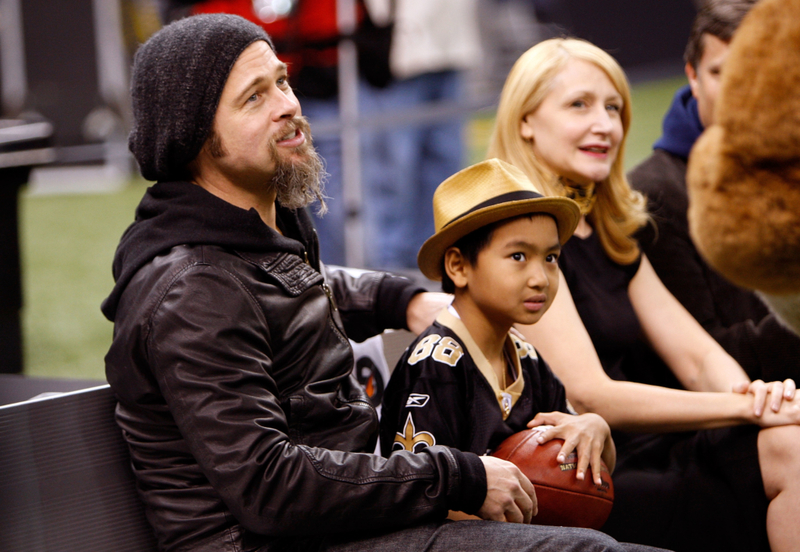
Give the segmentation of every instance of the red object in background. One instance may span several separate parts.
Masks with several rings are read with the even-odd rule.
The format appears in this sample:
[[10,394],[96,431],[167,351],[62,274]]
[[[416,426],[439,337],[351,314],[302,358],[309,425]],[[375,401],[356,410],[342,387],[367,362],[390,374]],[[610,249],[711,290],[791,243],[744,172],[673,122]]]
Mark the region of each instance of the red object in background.
[[605,465],[601,476],[604,484],[598,486],[594,483],[590,469],[583,481],[577,480],[577,456],[574,452],[568,456],[564,463],[558,462],[557,455],[563,445],[563,440],[555,439],[539,445],[536,439],[541,431],[534,428],[514,434],[501,443],[491,455],[512,462],[528,477],[535,487],[539,513],[531,520],[532,524],[582,527],[600,529],[610,514],[614,498],[614,491],[611,477]]
[[[273,40],[280,59],[293,67],[293,73],[298,71],[303,64],[319,67],[335,67],[337,63],[337,47],[340,34],[338,29],[336,9],[336,0],[301,0],[289,17],[279,18],[269,23],[262,21],[254,11],[252,0],[205,0],[194,5],[191,13],[227,13],[241,16],[263,27]],[[362,3],[358,2],[358,21],[363,20],[364,10]]]

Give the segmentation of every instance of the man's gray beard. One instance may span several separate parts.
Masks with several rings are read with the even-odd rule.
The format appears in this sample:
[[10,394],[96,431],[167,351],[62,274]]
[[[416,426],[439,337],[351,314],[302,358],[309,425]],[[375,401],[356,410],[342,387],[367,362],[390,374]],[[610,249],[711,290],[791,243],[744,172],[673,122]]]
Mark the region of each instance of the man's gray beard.
[[272,144],[272,154],[277,164],[275,172],[270,182],[276,191],[276,199],[284,207],[290,209],[298,209],[303,208],[318,200],[319,204],[317,215],[324,215],[327,211],[324,193],[324,180],[326,176],[322,159],[310,143],[305,143],[298,152],[302,157],[300,161],[285,159],[279,155],[276,145]]
[[[328,211],[324,194],[324,183],[327,176],[322,159],[314,148],[310,136],[310,130],[307,120],[301,116],[293,118],[292,124],[303,132],[308,141],[299,147],[296,152],[304,158],[299,161],[287,160],[280,156],[275,141],[270,142],[270,153],[276,164],[276,170],[268,184],[276,189],[276,200],[284,207],[291,209],[298,209],[303,208],[318,200],[320,204],[317,210],[317,215],[323,215]],[[213,127],[204,146],[213,158],[222,158],[227,154],[220,137]]]

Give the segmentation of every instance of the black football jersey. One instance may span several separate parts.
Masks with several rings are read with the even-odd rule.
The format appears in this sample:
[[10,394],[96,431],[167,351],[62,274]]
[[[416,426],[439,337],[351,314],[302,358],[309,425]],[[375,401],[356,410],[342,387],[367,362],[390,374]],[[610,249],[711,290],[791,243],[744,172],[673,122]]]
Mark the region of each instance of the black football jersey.
[[439,315],[436,321],[409,346],[397,364],[384,395],[381,423],[381,452],[386,457],[394,450],[418,451],[424,446],[443,445],[483,455],[492,450],[507,437],[526,428],[526,424],[539,412],[567,411],[565,388],[531,345],[510,333],[506,343],[512,373],[516,376],[507,386],[497,380],[497,376],[460,319],[446,310]]

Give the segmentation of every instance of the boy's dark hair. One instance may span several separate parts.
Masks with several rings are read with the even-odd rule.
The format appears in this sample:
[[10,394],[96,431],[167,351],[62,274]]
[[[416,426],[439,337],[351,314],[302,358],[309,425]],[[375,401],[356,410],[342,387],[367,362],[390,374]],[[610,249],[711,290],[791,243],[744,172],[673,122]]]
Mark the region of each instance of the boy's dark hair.
[[730,42],[736,30],[745,16],[758,0],[706,0],[696,15],[684,55],[684,61],[696,69],[704,53],[704,35],[709,34],[714,36],[727,43]]
[[[451,247],[457,247],[462,255],[469,264],[473,266],[476,264],[479,253],[488,246],[496,229],[501,226],[519,219],[526,218],[531,219],[538,216],[550,216],[555,222],[557,227],[558,222],[553,216],[548,213],[529,213],[501,220],[477,229],[456,241]],[[442,287],[443,292],[452,294],[455,293],[455,285],[444,268],[444,256],[441,261]]]

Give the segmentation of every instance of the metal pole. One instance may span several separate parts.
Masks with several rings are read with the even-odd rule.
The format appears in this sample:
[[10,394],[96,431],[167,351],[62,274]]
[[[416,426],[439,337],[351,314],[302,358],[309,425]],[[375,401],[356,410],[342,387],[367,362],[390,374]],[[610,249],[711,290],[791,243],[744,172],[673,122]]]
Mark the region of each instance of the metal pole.
[[[341,133],[342,171],[342,186],[345,211],[345,226],[344,231],[346,264],[350,267],[364,267],[364,255],[363,232],[361,214],[361,177],[360,136],[357,124],[358,116],[358,63],[356,46],[353,40],[348,39],[340,42],[338,49],[339,112],[342,123]],[[337,21],[341,35],[353,35],[357,25],[356,0],[337,0]]]
[[128,106],[129,82],[127,71],[127,62],[125,57],[121,6],[119,0],[93,0],[93,5],[96,61],[100,96],[106,105],[94,109],[90,115],[94,127],[93,131],[103,140],[106,164],[115,168],[125,179],[129,176],[132,167],[127,145],[126,120],[129,120]]
[[2,106],[6,114],[15,116],[24,108],[27,94],[27,80],[22,16],[20,0],[0,0],[0,57],[0,63],[2,67]]

